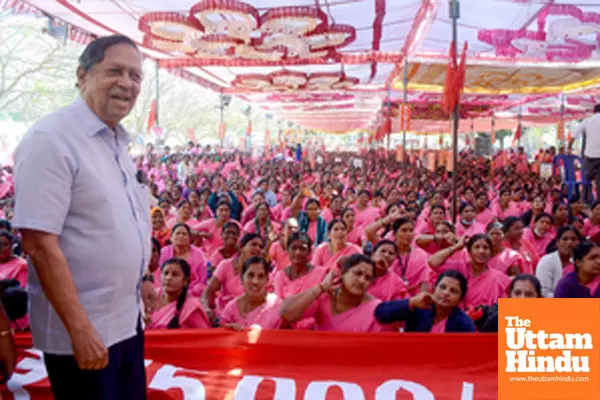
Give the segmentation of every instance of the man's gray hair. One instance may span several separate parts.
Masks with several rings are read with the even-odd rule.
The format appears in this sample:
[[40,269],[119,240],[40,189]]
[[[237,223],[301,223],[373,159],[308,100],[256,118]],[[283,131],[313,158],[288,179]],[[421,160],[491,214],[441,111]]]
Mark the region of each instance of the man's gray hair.
[[93,66],[102,62],[105,56],[106,50],[115,45],[122,44],[126,44],[131,46],[138,50],[138,48],[134,41],[128,37],[123,35],[112,35],[98,38],[88,44],[79,58],[79,66],[88,73]]

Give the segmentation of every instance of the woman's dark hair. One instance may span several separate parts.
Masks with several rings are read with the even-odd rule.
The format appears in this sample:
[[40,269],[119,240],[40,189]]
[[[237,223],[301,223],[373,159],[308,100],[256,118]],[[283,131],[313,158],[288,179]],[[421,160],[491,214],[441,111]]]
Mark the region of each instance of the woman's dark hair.
[[321,206],[318,200],[313,198],[312,198],[307,201],[305,206],[305,210],[308,210],[308,207],[312,204],[318,205],[317,206],[320,210],[321,208]]
[[355,213],[354,209],[347,207],[343,209],[341,213],[341,218],[343,219],[348,212],[351,212],[355,214]]
[[452,233],[456,234],[456,229],[455,225],[451,222],[446,220],[444,220],[440,222],[440,225],[443,225],[447,227]]
[[231,213],[231,205],[228,201],[224,200],[220,200],[215,208],[215,215],[217,209],[224,205],[228,207]]
[[574,226],[570,225],[564,225],[559,228],[557,232],[556,236],[547,246],[545,250],[547,255],[551,253],[558,250],[557,245],[558,242],[566,232],[573,232],[581,243],[582,238],[579,232]]
[[466,296],[468,288],[468,282],[466,277],[459,271],[450,269],[442,272],[438,277],[436,281],[435,287],[437,287],[441,281],[445,278],[450,278],[455,279],[459,282],[459,286],[461,290],[461,295],[460,299],[462,300]]
[[177,210],[178,210],[183,206],[186,204],[189,204],[187,205],[191,206],[191,204],[188,199],[183,199],[179,201],[176,206]]
[[503,230],[505,234],[517,223],[519,222],[523,223],[519,217],[513,216],[509,216],[504,219],[503,224]]
[[567,208],[568,210],[568,205],[560,202],[556,202],[552,207],[552,214],[554,214],[560,206],[563,206]]
[[138,48],[134,41],[128,37],[123,35],[112,35],[98,38],[88,44],[81,55],[78,60],[80,68],[87,72],[89,72],[94,65],[99,64],[104,60],[105,54],[110,47],[121,44],[126,44],[138,50]]
[[261,240],[263,243],[263,247],[264,245],[264,241],[261,235],[256,233],[247,233],[241,238],[240,243],[240,250],[244,248],[248,243],[257,238]]
[[381,240],[374,246],[372,253],[374,254],[379,248],[380,248],[386,245],[389,245],[393,247],[396,254],[398,253],[398,250],[396,245],[393,241],[385,239]]
[[535,217],[534,222],[535,223],[537,223],[540,219],[545,218],[549,218],[552,225],[554,223],[554,219],[553,216],[545,212],[543,212],[541,213]]
[[330,233],[334,226],[339,223],[343,225],[347,230],[348,228],[346,224],[343,220],[339,218],[334,218],[329,224],[327,230],[328,233]]
[[373,271],[373,276],[375,276],[376,269],[375,264],[371,259],[371,258],[363,254],[355,253],[346,258],[343,264],[342,269],[342,275],[346,273],[353,267],[363,262],[368,264],[372,267]]
[[185,223],[181,222],[179,222],[174,225],[171,232],[171,236],[173,236],[176,230],[181,227],[184,227],[188,233],[189,236],[191,237],[192,232],[190,227]]
[[295,241],[299,241],[303,242],[307,245],[309,249],[311,249],[313,244],[312,239],[304,232],[295,232],[290,235],[287,244],[288,251],[293,242]]
[[221,233],[223,233],[229,228],[233,228],[237,230],[239,232],[241,232],[241,230],[238,224],[232,221],[229,221],[225,223],[222,228]]
[[475,243],[482,240],[486,241],[491,250],[493,247],[491,240],[486,234],[482,234],[480,233],[474,235],[469,239],[466,248],[467,246],[467,251],[470,253]]
[[28,293],[26,289],[20,287],[20,282],[16,279],[4,279],[0,281],[0,294],[3,306],[10,321],[13,322],[26,316],[28,311]]
[[154,237],[152,237],[151,240],[152,248],[158,251],[159,254],[160,252],[162,247],[159,241]]
[[443,211],[444,215],[446,214],[446,208],[441,204],[436,204],[430,207],[429,215],[430,213],[430,216],[435,209],[439,209]]
[[600,206],[600,199],[598,200],[597,200],[592,204],[591,209],[592,210],[596,208],[598,206]]
[[474,208],[472,209],[475,210],[475,206],[470,203],[465,203],[467,202],[463,203],[462,203],[459,209],[459,213],[462,213],[468,207]]
[[535,289],[538,296],[536,297],[541,298],[542,296],[542,291],[541,284],[539,280],[536,276],[528,274],[519,274],[512,280],[510,284],[508,289],[508,293],[509,297],[513,290],[516,283],[520,281],[525,281],[531,283]]
[[488,233],[493,229],[499,229],[503,230],[503,224],[499,222],[495,221],[489,223],[486,228],[486,232]]
[[[414,227],[414,223],[411,219],[407,218],[401,218],[393,222],[392,227],[392,229],[394,233],[394,235],[396,235],[401,226],[402,226],[408,223],[412,223]],[[385,235],[386,234],[382,235],[385,236]]]
[[576,261],[581,261],[584,257],[590,253],[592,249],[599,247],[596,243],[589,241],[583,241],[576,246],[573,252],[574,266],[576,272],[578,272],[579,268]]
[[[176,312],[173,318],[169,322],[167,326],[168,329],[173,329],[180,328],[179,317],[184,304],[186,300],[189,283],[184,286],[181,293],[177,299],[176,308]],[[185,278],[191,278],[191,268],[189,264],[185,259],[179,258],[170,258],[163,263],[161,267],[161,272],[169,265],[174,264],[180,267],[183,273]]]
[[243,265],[240,276],[242,280],[244,275],[249,268],[251,264],[261,264],[264,268],[265,271],[267,275],[270,273],[270,265],[263,257],[257,256],[253,256],[246,260]]
[[370,199],[372,198],[371,193],[370,191],[366,189],[363,189],[359,191],[358,196],[360,197],[362,194],[366,194],[369,198]]

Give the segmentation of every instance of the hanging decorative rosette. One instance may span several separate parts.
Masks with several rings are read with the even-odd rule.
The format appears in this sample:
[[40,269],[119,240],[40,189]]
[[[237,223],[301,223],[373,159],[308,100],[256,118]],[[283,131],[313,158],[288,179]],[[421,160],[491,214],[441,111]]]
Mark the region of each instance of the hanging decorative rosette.
[[276,94],[269,95],[266,99],[266,101],[280,103],[306,103],[333,102],[346,101],[354,99],[355,95],[348,93],[341,93],[337,92],[325,93],[314,93],[309,92],[305,93]]
[[144,34],[144,45],[160,50],[190,54],[198,57],[259,60],[270,61],[297,59],[311,59],[328,57],[339,58],[336,50],[347,45],[355,40],[356,36],[354,27],[342,24],[329,24],[326,14],[317,7],[308,6],[277,7],[268,9],[261,15],[259,11],[251,5],[237,0],[204,0],[191,7],[188,15],[170,12],[155,12],[144,14],[139,20],[139,28]]
[[[240,75],[235,78],[231,85],[235,88],[252,90],[275,91],[319,90],[324,91],[334,89],[350,89],[361,81],[357,78],[348,78],[342,73],[316,73],[308,75],[304,73],[283,69],[267,75],[252,74],[246,75]],[[261,82],[269,82],[269,84],[257,86],[253,83],[260,77]],[[251,84],[246,84],[247,81],[251,81]]]

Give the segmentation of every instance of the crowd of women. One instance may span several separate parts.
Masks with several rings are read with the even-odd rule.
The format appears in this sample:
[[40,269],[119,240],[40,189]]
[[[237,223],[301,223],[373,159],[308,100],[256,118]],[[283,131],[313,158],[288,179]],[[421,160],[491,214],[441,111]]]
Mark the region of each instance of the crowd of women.
[[[153,151],[136,158],[139,181],[148,186],[153,234],[153,257],[143,279],[157,288],[145,300],[145,329],[226,327],[239,330],[258,325],[264,329],[308,329],[342,331],[497,332],[497,306],[499,297],[600,297],[600,247],[595,243],[600,234],[600,203],[586,204],[576,191],[568,199],[560,184],[560,174],[543,180],[520,151],[498,164],[464,151],[460,156],[456,203],[452,205],[451,174],[443,168],[433,170],[422,168],[416,162],[398,163],[379,154],[324,154],[301,161],[284,157],[258,159],[239,153],[224,154],[190,144],[188,149]],[[26,284],[26,263],[12,250],[15,232],[1,231],[0,236],[0,274]]]

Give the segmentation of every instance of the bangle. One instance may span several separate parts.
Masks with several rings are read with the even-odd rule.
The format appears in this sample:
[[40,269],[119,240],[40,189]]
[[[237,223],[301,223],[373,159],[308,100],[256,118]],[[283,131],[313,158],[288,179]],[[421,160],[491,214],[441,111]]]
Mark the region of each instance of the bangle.
[[320,282],[318,285],[319,290],[320,288],[320,293],[318,294],[321,294],[325,292],[325,290]]
[[5,330],[0,330],[0,337],[12,336],[14,334],[14,330],[12,329],[7,329]]
[[142,282],[148,282],[155,283],[154,276],[151,274],[147,274],[142,277]]

